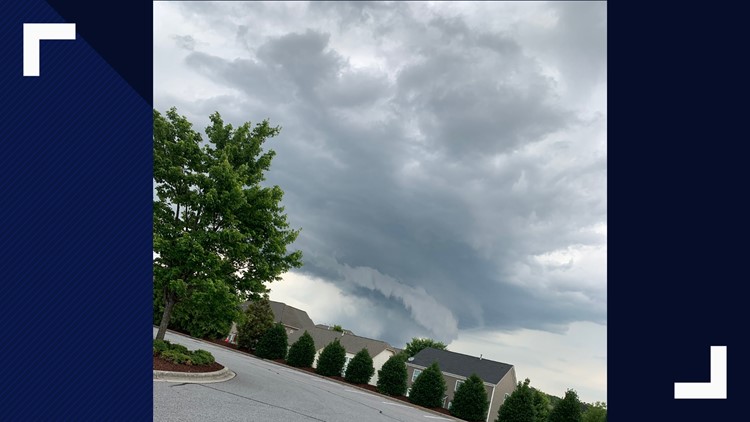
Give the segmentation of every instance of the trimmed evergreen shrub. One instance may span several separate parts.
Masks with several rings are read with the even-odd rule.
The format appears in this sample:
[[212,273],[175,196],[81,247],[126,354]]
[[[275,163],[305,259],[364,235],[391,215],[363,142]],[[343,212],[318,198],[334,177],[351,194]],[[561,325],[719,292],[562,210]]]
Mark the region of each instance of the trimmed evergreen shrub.
[[324,376],[333,376],[340,375],[346,359],[346,352],[344,348],[340,343],[338,339],[334,339],[334,341],[330,343],[324,348],[319,357],[316,369],[317,373]]
[[161,340],[156,340],[156,338],[153,342],[153,352],[154,356],[158,356],[159,355],[165,351],[170,349],[171,345],[169,341]]
[[211,353],[205,350],[199,349],[191,353],[190,359],[193,365],[209,365],[214,363],[215,359]]
[[183,345],[179,344],[170,344],[169,349],[170,350],[176,351],[184,354],[188,354],[190,353],[187,347]]
[[425,407],[441,407],[442,405],[446,390],[446,384],[438,365],[436,361],[422,372],[413,383],[409,398],[412,403]]
[[534,397],[535,394],[529,386],[529,379],[526,379],[523,383],[519,382],[514,392],[504,401],[499,410],[496,422],[533,422],[537,421],[536,409]]
[[311,367],[314,361],[316,351],[313,338],[306,330],[301,337],[294,343],[290,347],[287,357],[287,363],[292,366],[299,367]]
[[255,349],[260,339],[274,324],[274,317],[269,298],[260,298],[260,299],[250,302],[241,321],[238,326],[238,330],[237,341],[238,347],[246,349]]
[[469,421],[485,421],[489,403],[483,381],[476,374],[472,374],[469,378],[460,385],[455,393],[452,403],[451,410],[451,414],[461,419]]
[[191,364],[190,359],[190,355],[188,353],[184,353],[178,350],[170,349],[172,350],[167,350],[161,353],[161,357],[166,360],[179,364]]
[[288,342],[286,331],[284,327],[281,323],[277,323],[262,336],[258,342],[255,350],[256,356],[267,359],[282,359],[286,357]]
[[407,369],[403,355],[396,355],[389,358],[378,372],[377,388],[381,393],[394,396],[399,395],[404,395],[407,390]]
[[348,382],[356,384],[367,384],[374,374],[375,370],[373,366],[373,361],[367,349],[365,347],[357,353],[347,366],[344,378]]

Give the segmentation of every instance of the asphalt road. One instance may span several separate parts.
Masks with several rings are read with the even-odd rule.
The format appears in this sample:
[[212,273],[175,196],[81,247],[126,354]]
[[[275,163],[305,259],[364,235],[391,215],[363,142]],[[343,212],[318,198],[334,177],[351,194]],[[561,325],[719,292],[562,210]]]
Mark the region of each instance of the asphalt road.
[[[225,382],[207,384],[189,384],[154,381],[153,388],[154,421],[222,421],[278,421],[282,422],[311,421],[341,422],[410,421],[428,422],[456,420],[445,416],[441,416],[412,407],[406,404],[335,382],[216,346],[209,343],[197,341],[185,336],[168,332],[166,338],[170,342],[182,344],[192,350],[200,348],[211,352],[218,362],[226,366],[237,374],[233,379]],[[155,327],[153,332],[154,338],[157,331]]]

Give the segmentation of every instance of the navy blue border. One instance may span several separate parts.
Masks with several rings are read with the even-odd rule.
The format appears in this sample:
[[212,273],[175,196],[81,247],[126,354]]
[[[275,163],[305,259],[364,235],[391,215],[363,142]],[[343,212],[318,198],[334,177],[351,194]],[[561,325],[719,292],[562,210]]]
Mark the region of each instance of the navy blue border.
[[[1,260],[0,327],[0,420],[140,421],[152,419],[152,374],[150,353],[152,313],[152,211],[152,114],[151,110],[152,38],[152,2],[105,2],[106,6],[80,1],[29,1],[3,2],[0,12],[1,58],[0,77],[3,93],[0,103],[0,254]],[[42,41],[40,51],[40,77],[22,77],[23,23],[67,23],[77,24],[75,41]]]
[[[611,2],[608,6],[608,82],[608,245],[608,402],[610,421],[659,420],[701,421],[722,419],[746,413],[744,384],[748,374],[744,342],[745,298],[741,293],[748,229],[745,200],[747,161],[744,148],[747,88],[744,60],[743,15],[727,7],[689,4],[625,4]],[[710,378],[709,359],[711,345],[728,345],[728,398],[724,400],[674,400],[674,382],[708,382]]]

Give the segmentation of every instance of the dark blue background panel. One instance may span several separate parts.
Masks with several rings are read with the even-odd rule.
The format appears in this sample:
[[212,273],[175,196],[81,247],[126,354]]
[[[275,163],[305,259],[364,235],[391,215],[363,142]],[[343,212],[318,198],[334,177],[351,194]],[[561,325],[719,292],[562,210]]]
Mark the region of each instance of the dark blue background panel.
[[[4,363],[0,392],[0,420],[148,420],[152,419],[151,318],[151,272],[152,119],[150,103],[95,51],[90,41],[99,37],[74,16],[62,17],[44,1],[4,2],[0,14],[2,100],[0,104],[2,151],[0,158],[0,244],[2,292],[0,298],[0,362]],[[23,77],[22,27],[24,23],[77,23],[76,41],[41,41],[39,77]],[[151,68],[151,51],[122,49],[117,58]],[[128,23],[151,36],[151,14]]]

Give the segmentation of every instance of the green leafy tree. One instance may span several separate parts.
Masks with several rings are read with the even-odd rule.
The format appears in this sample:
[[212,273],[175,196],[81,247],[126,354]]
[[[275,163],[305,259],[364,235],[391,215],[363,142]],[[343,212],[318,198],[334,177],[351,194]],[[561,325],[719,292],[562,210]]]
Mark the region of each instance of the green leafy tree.
[[287,358],[287,363],[292,366],[299,367],[311,367],[314,361],[316,351],[313,338],[306,330],[301,337],[294,343],[290,347]]
[[255,349],[258,342],[265,332],[269,330],[274,324],[274,315],[268,297],[264,296],[255,300],[250,301],[244,314],[244,318],[239,323],[237,341],[239,347],[249,349]]
[[341,325],[334,325],[331,329],[331,330],[344,333],[344,330]]
[[535,411],[536,413],[536,420],[539,422],[546,422],[548,418],[551,406],[550,401],[547,394],[543,392],[532,387]]
[[451,410],[451,414],[461,419],[472,421],[485,421],[489,405],[489,403],[483,380],[476,374],[472,374],[467,380],[460,385],[455,393],[452,403]]
[[369,382],[375,371],[372,358],[367,349],[364,348],[356,354],[349,363],[346,369],[344,377],[347,382],[358,384],[365,384]]
[[538,421],[534,401],[534,394],[529,385],[531,381],[527,378],[523,383],[519,382],[517,387],[513,393],[505,400],[499,409],[496,422],[534,422]]
[[228,297],[235,297],[227,307],[208,305],[204,308],[212,313],[209,319],[218,318],[218,314],[230,309],[223,320],[236,318],[238,312],[234,305],[252,295],[266,292],[268,283],[280,279],[279,275],[292,268],[301,266],[301,251],[287,252],[286,247],[295,240],[300,231],[289,228],[281,201],[284,192],[277,186],[263,187],[261,183],[275,153],[262,150],[263,143],[281,130],[264,121],[252,127],[248,122],[236,128],[225,124],[218,113],[212,114],[206,131],[207,139],[205,143],[189,121],[172,108],[163,115],[154,109],[154,179],[157,199],[153,203],[153,249],[157,256],[154,260],[154,291],[160,298],[163,310],[156,339],[163,339],[176,305],[181,305],[185,313],[193,318],[207,318],[200,311],[188,310],[207,298],[222,302]]
[[601,402],[596,402],[588,407],[588,408],[582,415],[582,422],[606,422],[607,418],[607,408],[605,403]]
[[447,347],[444,343],[427,338],[413,338],[412,341],[408,342],[404,350],[408,357],[413,357],[422,350],[428,347],[443,350],[447,350]]
[[280,322],[271,327],[260,339],[255,350],[256,355],[262,358],[269,359],[282,359],[286,357],[288,344],[288,340],[286,331],[284,327]]
[[419,374],[412,386],[409,398],[412,403],[425,407],[441,407],[442,405],[446,390],[446,384],[437,362],[434,362]]
[[[238,297],[224,284],[216,283],[209,289],[195,292],[189,297],[174,306],[168,327],[189,333],[192,337],[203,338],[223,338],[227,336],[234,321],[241,318],[241,313],[238,308],[240,302]],[[154,323],[159,325],[163,316],[164,308],[163,294],[154,294]]]
[[317,373],[324,376],[333,376],[340,375],[346,360],[346,352],[344,347],[340,343],[338,339],[334,339],[334,341],[328,344],[321,353],[318,359],[316,370]]
[[547,420],[550,422],[582,422],[581,403],[575,390],[570,389],[566,391],[564,398],[552,409]]
[[397,354],[389,358],[378,372],[377,388],[381,393],[393,396],[404,395],[408,389],[407,380],[408,374],[405,361],[406,361],[405,354]]

